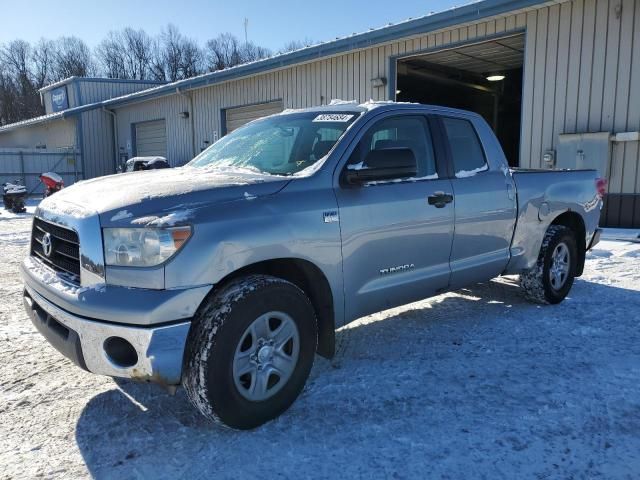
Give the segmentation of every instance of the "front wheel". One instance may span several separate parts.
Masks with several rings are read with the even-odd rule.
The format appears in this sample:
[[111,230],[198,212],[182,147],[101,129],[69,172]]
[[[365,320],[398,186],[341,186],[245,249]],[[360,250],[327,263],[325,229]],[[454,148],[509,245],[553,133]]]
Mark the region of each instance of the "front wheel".
[[578,251],[574,233],[567,227],[559,225],[552,225],[548,229],[543,240],[542,246],[535,266],[520,275],[520,284],[525,291],[525,295],[531,300],[538,303],[556,304],[561,302],[569,293],[576,275],[578,258]]
[[231,282],[210,298],[197,315],[189,333],[185,355],[183,383],[189,398],[196,408],[209,419],[233,428],[248,429],[256,427],[280,415],[293,403],[302,390],[313,364],[317,340],[316,320],[313,308],[304,292],[290,282],[266,275],[251,275]]

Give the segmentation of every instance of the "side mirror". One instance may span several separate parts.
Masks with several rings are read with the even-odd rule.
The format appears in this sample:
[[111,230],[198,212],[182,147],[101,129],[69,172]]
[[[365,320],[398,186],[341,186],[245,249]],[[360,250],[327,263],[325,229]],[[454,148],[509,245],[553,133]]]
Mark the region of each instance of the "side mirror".
[[384,149],[378,149],[370,151],[363,162],[359,164],[348,165],[344,177],[347,184],[356,185],[373,181],[393,180],[395,179],[412,177],[417,175],[417,162],[414,154],[412,150],[408,148],[388,148]]

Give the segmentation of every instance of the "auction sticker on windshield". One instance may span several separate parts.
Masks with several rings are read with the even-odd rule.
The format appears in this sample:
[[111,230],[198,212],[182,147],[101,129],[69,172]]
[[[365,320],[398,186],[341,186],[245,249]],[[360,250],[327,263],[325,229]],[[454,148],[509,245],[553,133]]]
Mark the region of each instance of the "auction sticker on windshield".
[[349,114],[320,114],[313,119],[313,122],[348,122],[355,115]]

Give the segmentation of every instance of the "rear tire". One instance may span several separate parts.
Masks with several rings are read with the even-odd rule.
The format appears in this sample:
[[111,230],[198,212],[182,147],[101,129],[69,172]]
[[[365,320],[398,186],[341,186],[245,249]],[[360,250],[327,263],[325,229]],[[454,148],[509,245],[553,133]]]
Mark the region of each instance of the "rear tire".
[[265,275],[252,275],[232,281],[211,297],[200,309],[189,332],[184,363],[183,385],[192,404],[206,417],[215,422],[235,429],[251,429],[275,418],[288,409],[302,391],[312,367],[317,344],[317,330],[314,309],[303,291],[288,281]]
[[520,275],[520,283],[525,292],[525,297],[534,302],[544,304],[558,304],[566,297],[570,290],[577,272],[578,254],[577,244],[574,233],[569,228],[559,225],[551,225],[546,232],[537,261],[534,267]]

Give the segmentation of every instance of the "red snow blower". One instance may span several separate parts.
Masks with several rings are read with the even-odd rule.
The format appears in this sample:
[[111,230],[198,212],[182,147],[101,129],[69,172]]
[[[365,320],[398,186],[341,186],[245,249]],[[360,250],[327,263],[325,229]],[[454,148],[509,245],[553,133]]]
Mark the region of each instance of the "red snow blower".
[[61,176],[53,172],[47,172],[40,175],[40,179],[46,187],[44,194],[45,198],[57,192],[63,188],[64,184],[63,180]]

